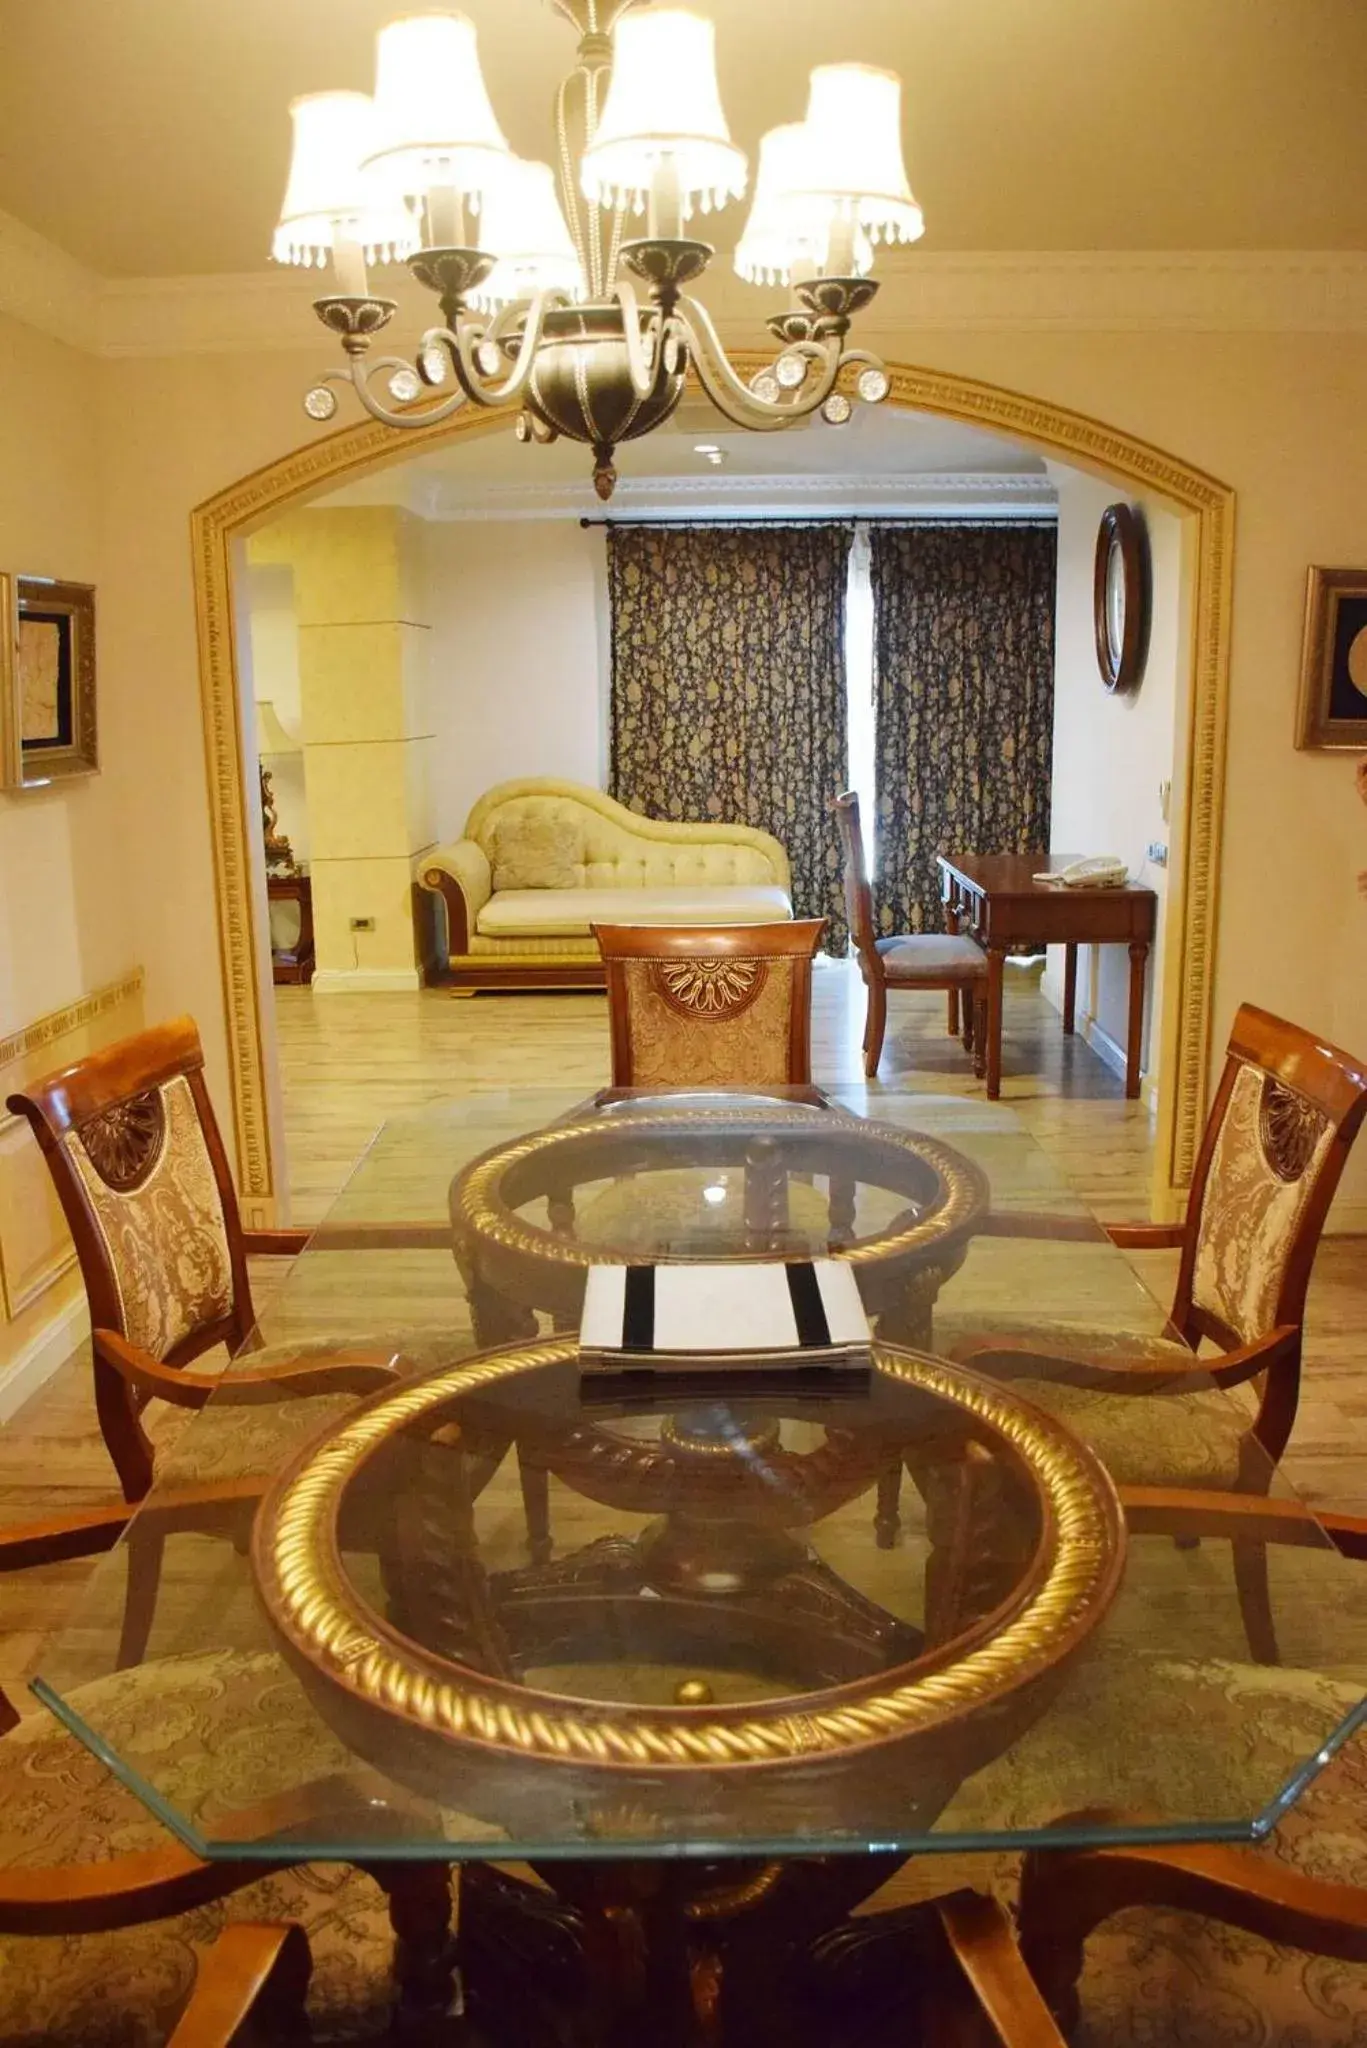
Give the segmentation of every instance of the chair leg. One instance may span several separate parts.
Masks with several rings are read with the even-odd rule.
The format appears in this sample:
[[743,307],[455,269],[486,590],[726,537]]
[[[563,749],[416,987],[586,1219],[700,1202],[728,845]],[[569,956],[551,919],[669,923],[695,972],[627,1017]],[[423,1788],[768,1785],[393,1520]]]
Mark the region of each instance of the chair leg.
[[966,1054],[973,1054],[976,1039],[976,1027],[977,1021],[976,1006],[971,989],[964,992],[962,1042]]
[[869,1006],[864,1045],[864,1060],[866,1077],[872,1078],[876,1075],[881,1057],[886,1027],[886,987],[879,981],[869,986]]
[[[960,998],[957,986],[951,986],[947,993],[947,1034],[954,1038],[959,1035],[960,1025]],[[969,1004],[966,1000],[964,1023],[968,1029]]]
[[1271,1602],[1266,1543],[1237,1538],[1232,1545],[1234,1578],[1249,1651],[1255,1662],[1265,1665],[1277,1665],[1280,1659]]
[[155,1525],[135,1516],[125,1537],[126,1577],[124,1610],[116,1667],[121,1670],[140,1664],[144,1659],[155,1618],[165,1543],[164,1532]]
[[972,995],[975,1019],[974,1030],[973,1067],[975,1078],[982,1080],[986,1078],[988,1028],[987,1024],[988,1004],[986,993]]

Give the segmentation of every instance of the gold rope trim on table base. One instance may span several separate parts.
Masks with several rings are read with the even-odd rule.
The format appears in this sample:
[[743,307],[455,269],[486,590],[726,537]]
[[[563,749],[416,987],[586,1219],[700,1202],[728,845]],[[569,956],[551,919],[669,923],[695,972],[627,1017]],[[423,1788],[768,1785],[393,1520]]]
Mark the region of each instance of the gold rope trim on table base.
[[[491,1149],[462,1170],[453,1181],[450,1198],[453,1225],[476,1239],[533,1260],[586,1269],[600,1263],[656,1263],[655,1254],[633,1257],[530,1222],[501,1198],[504,1178],[529,1161],[578,1145],[601,1144],[605,1153],[631,1137],[667,1138],[673,1130],[687,1136],[772,1129],[778,1137],[855,1140],[867,1161],[871,1182],[880,1156],[908,1159],[937,1175],[945,1200],[913,1223],[830,1248],[829,1256],[856,1266],[874,1265],[928,1249],[970,1232],[988,1215],[991,1188],[984,1172],[961,1152],[928,1136],[832,1108],[817,1110],[776,1103],[771,1107],[653,1110],[553,1124]],[[661,1157],[660,1170],[690,1166],[689,1160]],[[729,1255],[708,1249],[697,1256],[705,1262],[723,1262]],[[748,1249],[730,1256],[754,1264],[757,1255]],[[851,1174],[859,1178],[860,1158],[850,1159]]]
[[577,1341],[561,1338],[504,1348],[377,1397],[286,1470],[263,1502],[253,1535],[253,1564],[271,1621],[298,1663],[351,1699],[418,1733],[513,1756],[598,1768],[684,1769],[779,1766],[845,1756],[949,1723],[993,1705],[1059,1666],[1101,1621],[1119,1584],[1126,1540],[1118,1495],[1099,1460],[1054,1419],[1005,1390],[926,1354],[875,1347],[875,1365],[893,1380],[945,1402],[995,1437],[1036,1488],[1044,1510],[1043,1576],[994,1637],[973,1643],[956,1661],[900,1685],[886,1683],[892,1672],[809,1696],[801,1714],[737,1707],[730,1716],[713,1708],[614,1711],[492,1681],[456,1662],[423,1651],[371,1614],[344,1575],[336,1535],[344,1493],[385,1444],[456,1398],[539,1368],[574,1364]]

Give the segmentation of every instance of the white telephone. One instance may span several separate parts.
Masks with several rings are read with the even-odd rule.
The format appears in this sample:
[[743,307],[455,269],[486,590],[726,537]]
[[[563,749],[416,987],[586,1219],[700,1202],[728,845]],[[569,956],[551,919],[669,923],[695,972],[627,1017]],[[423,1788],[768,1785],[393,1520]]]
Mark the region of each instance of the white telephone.
[[1034,882],[1068,888],[1099,888],[1124,886],[1129,878],[1127,863],[1113,856],[1096,856],[1077,860],[1061,870],[1041,873],[1033,875]]

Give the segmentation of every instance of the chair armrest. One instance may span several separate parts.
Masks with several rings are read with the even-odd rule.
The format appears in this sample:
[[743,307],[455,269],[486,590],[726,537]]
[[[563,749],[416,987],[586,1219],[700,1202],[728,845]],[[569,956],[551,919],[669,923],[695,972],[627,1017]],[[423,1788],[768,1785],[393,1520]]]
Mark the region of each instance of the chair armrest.
[[1299,1331],[1282,1325],[1261,1340],[1216,1357],[1202,1359],[1193,1352],[1189,1370],[1163,1360],[1134,1357],[1096,1358],[1081,1354],[1068,1354],[1011,1339],[986,1337],[954,1347],[954,1363],[997,1377],[1037,1379],[1119,1394],[1177,1394],[1204,1391],[1212,1383],[1225,1389],[1248,1381],[1298,1355]]
[[235,1368],[220,1374],[204,1374],[165,1365],[110,1330],[93,1332],[95,1354],[145,1397],[162,1399],[175,1406],[199,1410],[215,1395],[223,1405],[263,1405],[283,1395],[370,1393],[396,1382],[401,1376],[390,1357],[358,1350],[354,1355],[321,1359],[304,1357],[261,1368]]
[[301,2023],[313,1961],[304,1928],[294,1923],[276,1925],[241,1922],[227,1927],[199,1966],[195,1990],[169,2040],[168,2048],[233,2048],[233,2044],[259,2038],[257,2028],[283,2033]]
[[477,841],[467,839],[429,850],[421,859],[418,877],[421,887],[443,900],[447,922],[447,950],[449,954],[468,953],[478,914],[493,892],[491,863]]
[[996,1899],[968,1889],[937,1899],[934,1908],[951,1955],[974,1994],[982,2016],[1003,2048],[1066,2048],[1065,2040],[1027,1967],[1007,1913]]
[[1102,1225],[1113,1246],[1124,1250],[1143,1251],[1181,1249],[1186,1239],[1186,1223],[1129,1222]]
[[293,1257],[305,1251],[314,1233],[308,1229],[270,1229],[243,1231],[244,1252],[250,1257]]

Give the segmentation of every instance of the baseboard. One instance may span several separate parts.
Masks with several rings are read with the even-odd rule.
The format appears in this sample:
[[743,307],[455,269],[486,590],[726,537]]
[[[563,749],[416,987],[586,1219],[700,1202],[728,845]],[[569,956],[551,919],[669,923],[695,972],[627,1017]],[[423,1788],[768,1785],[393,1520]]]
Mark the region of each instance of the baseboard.
[[314,993],[320,995],[337,994],[403,992],[419,990],[422,984],[418,969],[379,969],[319,970],[315,972],[311,985]]
[[1345,1200],[1336,1200],[1330,1208],[1325,1227],[1326,1235],[1334,1236],[1367,1234],[1367,1198]]
[[47,1326],[30,1339],[7,1365],[0,1369],[0,1424],[8,1422],[55,1374],[88,1335],[90,1327],[87,1303],[83,1294],[67,1304]]

